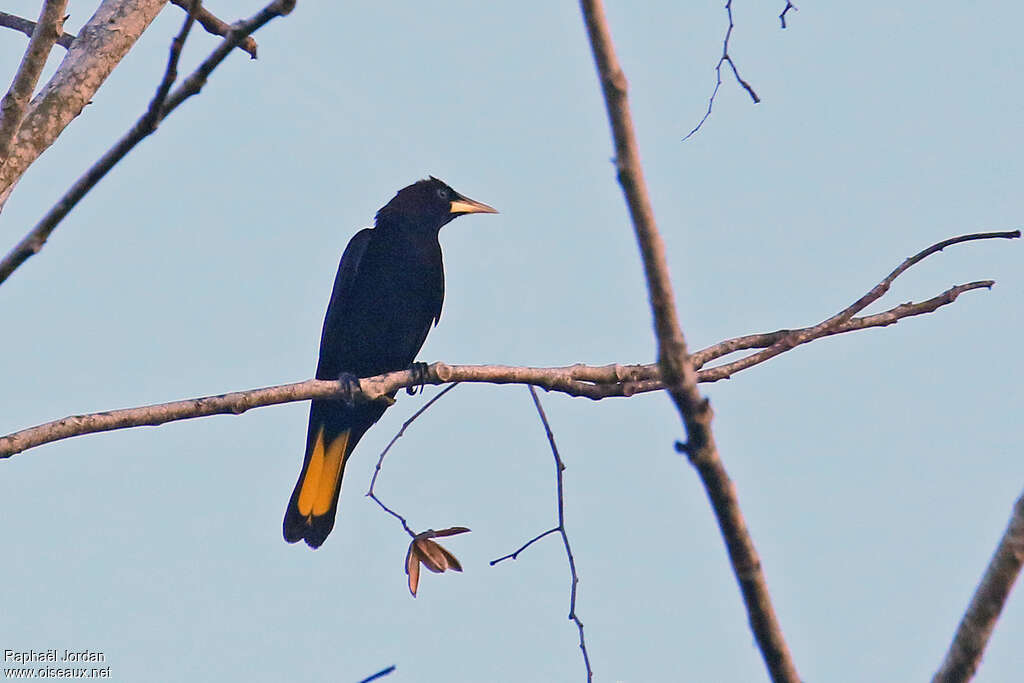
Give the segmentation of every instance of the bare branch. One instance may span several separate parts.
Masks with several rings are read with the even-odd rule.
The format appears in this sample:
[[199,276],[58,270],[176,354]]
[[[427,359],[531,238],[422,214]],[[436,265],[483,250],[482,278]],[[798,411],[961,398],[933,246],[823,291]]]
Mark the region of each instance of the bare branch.
[[382,468],[383,460],[392,447],[404,434],[406,430],[412,423],[445,395],[459,385],[455,381],[433,397],[402,424],[401,428],[389,442],[378,458],[368,491],[365,495],[375,501],[383,510],[397,519],[409,536],[415,537],[416,533],[409,527],[406,518],[383,503],[375,493],[374,488]]
[[51,50],[62,32],[67,0],[46,0],[12,84],[0,103],[0,167],[9,156],[12,142],[22,122],[30,100]]
[[[201,7],[195,16],[197,21],[201,24],[206,31],[214,35],[225,37],[231,29],[230,25],[214,15],[204,7]],[[245,37],[237,47],[242,50],[248,53],[252,59],[257,59],[257,54],[258,46],[254,38],[250,35]],[[171,0],[171,3],[189,12],[189,0]]]
[[0,170],[0,198],[5,198],[14,184],[43,151],[49,147],[69,123],[80,114],[98,89],[163,7],[167,0],[103,0],[94,14],[80,31],[55,73],[32,101],[8,157]]
[[[971,241],[993,239],[1015,239],[1021,236],[1020,230],[1011,231],[976,233],[951,238],[932,245],[905,260],[880,282],[856,301],[833,316],[812,327],[791,331],[773,332],[773,340],[760,334],[748,339],[757,346],[743,346],[743,337],[730,343],[736,345],[727,352],[747,348],[765,348],[765,350],[718,368],[714,376],[705,375],[702,381],[714,381],[727,378],[733,373],[756,365],[806,342],[842,331],[892,324],[902,318],[931,312],[954,301],[961,293],[974,289],[991,288],[995,282],[990,280],[980,281],[955,286],[943,293],[924,302],[903,304],[883,313],[858,319],[853,317],[883,296],[899,276],[918,263],[950,246]],[[710,357],[694,363],[699,369]]]
[[173,50],[165,77],[147,111],[119,141],[79,179],[18,244],[0,261],[0,285],[28,259],[40,251],[55,228],[99,181],[140,142],[154,132],[160,121],[187,99],[200,92],[209,75],[244,38],[274,18],[288,13],[294,8],[295,0],[275,0],[250,19],[236,25],[213,53],[173,92],[167,94],[174,77],[169,82],[167,76],[177,76],[171,69],[176,67],[177,57]]
[[[729,53],[729,44],[734,26],[731,4],[733,0],[727,0],[725,7],[728,19],[728,26],[724,40],[722,54],[715,68],[716,76],[716,84],[709,99],[706,111],[696,126],[681,140],[685,141],[696,133],[710,117],[716,97],[722,83],[721,71],[723,64],[728,63],[737,81],[748,93],[756,105],[761,100],[750,84],[741,77],[735,63]],[[785,28],[784,12],[781,16],[783,21],[783,28]]]
[[698,371],[699,382],[712,382],[731,378],[732,374],[764,362],[784,352],[811,341],[832,335],[874,327],[883,327],[891,325],[905,318],[930,313],[955,301],[962,292],[978,289],[989,289],[995,284],[991,279],[954,286],[936,297],[917,303],[905,303],[883,312],[867,316],[853,318],[833,327],[820,325],[794,330],[781,330],[777,332],[740,337],[720,343],[695,353],[693,357],[696,367],[701,367],[703,359],[717,358],[742,349],[762,348],[766,350],[723,365]]
[[[252,408],[318,398],[337,398],[345,394],[336,382],[310,380],[304,382],[134,408],[69,417],[22,430],[0,438],[0,460],[40,445],[76,436],[139,426],[149,426],[218,414],[240,414]],[[597,400],[613,397],[624,397],[665,389],[658,364],[589,366],[580,364],[565,367],[545,368],[498,366],[452,366],[436,362],[430,368],[424,383],[431,384],[466,382],[500,384],[528,384],[569,395]],[[877,314],[852,318],[834,327],[817,326],[743,336],[723,341],[694,353],[691,359],[697,369],[713,360],[741,350],[768,348],[773,353],[760,352],[734,362],[698,371],[697,378],[701,383],[718,381],[814,339],[875,327],[889,326],[904,318],[930,313],[953,302],[964,291],[992,287],[993,281],[985,280],[956,286],[937,296],[919,303],[906,303]],[[354,397],[359,400],[375,400],[392,391],[417,384],[414,372],[403,371],[361,380],[361,391]],[[781,344],[787,337],[798,341]]]
[[275,18],[288,15],[295,7],[297,0],[275,0],[249,19],[232,25],[223,42],[182,83],[168,98],[162,115],[166,116],[188,98],[200,92],[210,74],[245,38]]
[[396,669],[396,665],[392,665],[368,677],[363,679],[360,683],[370,683],[393,673]]
[[521,553],[537,542],[554,533],[558,533],[561,529],[558,527],[554,527],[538,534],[512,552],[490,561],[489,565],[494,566],[509,559],[516,560]]
[[534,537],[515,551],[490,562],[491,567],[508,559],[518,559],[519,554],[536,542],[553,533],[560,533],[571,573],[570,608],[568,618],[576,624],[579,634],[579,643],[587,673],[587,682],[593,681],[593,674],[585,641],[583,624],[576,612],[577,589],[579,581],[574,558],[565,526],[564,503],[564,471],[566,467],[559,454],[549,422],[534,387],[530,384],[528,388],[536,410],[544,428],[547,439],[554,458],[556,475],[556,494],[558,525]]
[[1024,562],[1024,493],[1015,502],[1008,526],[963,617],[940,669],[932,679],[932,683],[958,683],[970,680],[974,677],[991,634]]
[[[240,414],[251,408],[317,398],[336,398],[345,394],[337,382],[312,380],[304,382],[148,406],[69,417],[22,430],[0,438],[0,460],[33,447],[75,436],[138,426],[148,426],[218,414]],[[567,367],[543,368],[496,366],[452,366],[436,362],[429,370],[425,383],[434,384],[465,382],[504,384],[528,384],[569,395],[597,400],[612,397],[623,397],[665,389],[657,364],[589,366],[579,364]],[[874,327],[888,326],[904,318],[930,313],[953,302],[962,292],[993,286],[991,279],[955,286],[935,297],[919,303],[905,303],[878,314],[851,318],[834,325],[824,325],[743,336],[723,341],[694,353],[691,358],[694,368],[737,351],[761,348],[768,349],[734,362],[698,371],[697,378],[701,383],[718,381],[814,339]],[[355,399],[376,400],[392,391],[417,384],[415,374],[408,370],[360,380],[361,389]],[[968,235],[940,242],[908,260],[917,263],[928,253],[935,253],[942,247],[984,237]],[[982,233],[987,238],[1016,238],[1020,231],[1001,233]]]
[[791,0],[787,0],[786,4],[783,10],[779,16],[782,30],[787,28],[786,17],[787,13],[791,10],[798,11],[798,8],[789,1]]
[[[581,5],[603,92],[615,146],[618,178],[624,193],[643,260],[658,345],[658,362],[661,376],[685,426],[688,442],[681,445],[699,474],[714,509],[745,604],[752,629],[766,665],[773,680],[796,683],[800,680],[770,599],[761,563],[740,510],[736,491],[719,457],[711,428],[712,410],[697,388],[697,378],[677,316],[665,254],[644,179],[627,96],[627,82],[616,55],[601,0],[581,0]],[[731,0],[727,4],[731,18]]]
[[[33,35],[36,23],[15,15],[0,11],[0,27],[10,28],[21,32],[30,37]],[[74,35],[62,32],[55,43],[66,49],[70,48],[71,44],[75,39]]]

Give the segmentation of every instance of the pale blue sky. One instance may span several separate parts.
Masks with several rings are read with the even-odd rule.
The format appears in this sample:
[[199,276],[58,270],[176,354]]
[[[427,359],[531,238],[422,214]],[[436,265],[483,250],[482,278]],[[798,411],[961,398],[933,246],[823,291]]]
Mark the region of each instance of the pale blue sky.
[[[651,361],[654,346],[639,259],[611,163],[612,145],[577,4],[467,2],[307,3],[258,34],[260,61],[236,54],[82,203],[38,255],[1,287],[3,433],[57,417],[305,379],[313,372],[321,322],[341,250],[396,189],[431,173],[502,214],[459,219],[443,230],[448,287],[444,315],[420,355],[426,361],[546,365]],[[390,453],[377,491],[419,528],[466,525],[474,532],[444,542],[466,567],[463,575],[424,575],[415,601],[407,593],[402,563],[408,540],[398,525],[363,496],[377,454],[424,398],[403,396],[361,443],[348,469],[337,527],[319,552],[283,543],[279,524],[302,458],[307,406],[299,404],[63,441],[0,462],[4,553],[0,649],[90,648],[106,653],[115,681],[354,681],[394,663],[391,681],[583,681],[575,627],[568,621],[568,569],[556,536],[494,569],[488,563],[554,523],[552,456],[524,387],[463,386],[422,418]],[[628,77],[646,174],[671,265],[682,322],[695,349],[734,335],[816,323],[859,297],[905,257],[952,234],[1020,228],[1024,106],[1019,3],[802,5],[783,32],[775,18],[784,3],[736,2],[732,55],[764,101],[757,106],[727,77],[711,119],[696,137],[680,142],[706,107],[726,21],[720,3],[609,3],[612,30]],[[1023,244],[995,241],[955,247],[910,271],[875,309],[930,297],[956,283],[992,277],[998,283],[930,316],[811,344],[705,390],[713,401],[720,452],[734,479],[800,674],[807,681],[921,681],[935,670],[1024,484],[1020,431]],[[766,679],[715,522],[694,472],[670,447],[681,436],[678,417],[663,394],[601,401],[542,395],[566,465],[566,516],[581,578],[578,607],[598,681],[748,681]],[[76,122],[21,181],[0,219],[1,250],[16,242],[70,183],[136,119],[151,96],[183,12],[169,6]],[[976,680],[1012,681],[1024,667],[1024,604],[1012,595]],[[0,66],[8,79],[26,43],[23,35],[0,31]],[[216,40],[197,31],[184,51],[183,72],[208,53]],[[208,4],[225,19],[253,13],[258,6],[234,0]],[[68,31],[76,32],[94,5],[72,1]],[[5,10],[34,17],[39,3],[13,0]]]

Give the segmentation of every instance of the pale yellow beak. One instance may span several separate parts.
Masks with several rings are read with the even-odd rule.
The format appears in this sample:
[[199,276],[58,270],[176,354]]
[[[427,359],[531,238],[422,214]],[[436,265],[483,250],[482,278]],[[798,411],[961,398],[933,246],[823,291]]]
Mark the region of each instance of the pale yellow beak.
[[458,215],[476,213],[481,213],[498,214],[497,210],[486,204],[465,197],[459,196],[458,198],[451,201],[450,208],[450,213]]

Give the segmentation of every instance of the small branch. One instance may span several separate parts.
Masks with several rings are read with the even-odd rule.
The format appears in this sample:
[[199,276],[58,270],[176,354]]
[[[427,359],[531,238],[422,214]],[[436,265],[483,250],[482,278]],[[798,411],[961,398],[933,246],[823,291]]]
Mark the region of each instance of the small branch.
[[[772,347],[788,337],[795,341],[781,347],[783,352],[796,346],[795,339],[801,344],[820,338],[873,327],[885,327],[896,323],[902,319],[930,313],[955,301],[964,292],[979,289],[990,289],[995,283],[990,279],[955,286],[932,298],[918,303],[912,302],[901,304],[881,313],[860,317],[856,317],[823,331],[819,326],[742,336],[721,342],[696,352],[691,357],[696,368],[700,368],[712,360],[741,350]],[[744,369],[763,362],[778,354],[753,355],[732,363],[698,371],[698,381],[711,382],[730,378],[729,373]],[[818,328],[817,336],[808,336],[809,331]]]
[[[990,280],[979,281],[953,287],[936,297],[917,304],[903,304],[880,314],[857,319],[853,317],[887,293],[895,279],[918,263],[952,245],[983,239],[1015,239],[1021,237],[1021,231],[1016,231],[978,233],[955,237],[936,243],[908,258],[863,296],[846,308],[817,325],[800,330],[776,332],[777,338],[765,350],[716,369],[714,379],[709,375],[704,376],[705,382],[728,378],[732,373],[752,367],[808,341],[844,331],[871,326],[882,326],[891,324],[904,317],[931,312],[944,305],[951,303],[962,293],[969,290],[992,287],[994,282]],[[758,342],[767,341],[763,336]]]
[[1015,502],[1008,526],[963,617],[940,669],[932,679],[932,683],[950,683],[968,681],[974,677],[994,627],[1024,563],[1024,493]]
[[[36,23],[15,15],[0,11],[0,27],[10,28],[21,32],[27,36],[32,37]],[[66,49],[70,48],[71,44],[75,39],[74,35],[62,32],[55,43]]]
[[200,92],[210,74],[245,38],[275,18],[288,15],[295,7],[297,0],[274,0],[258,13],[249,19],[232,25],[224,40],[168,98],[163,114],[165,116],[175,109],[187,99]]
[[560,532],[562,530],[558,527],[554,527],[537,535],[525,543],[516,550],[489,562],[490,566],[494,566],[506,560],[516,560],[520,554],[532,545],[551,534]]
[[[732,0],[727,0],[725,7],[728,19],[728,26],[724,40],[722,54],[715,68],[716,76],[716,84],[710,97],[706,111],[698,123],[682,140],[685,141],[696,133],[710,117],[716,97],[722,83],[721,71],[723,64],[728,63],[737,81],[748,93],[756,105],[761,101],[751,85],[740,76],[738,69],[729,53],[729,44],[734,26],[731,4]],[[784,12],[781,16],[783,21],[783,28],[785,28]]]
[[558,526],[542,533],[532,539],[513,552],[490,562],[491,567],[507,559],[517,559],[519,554],[534,543],[547,536],[556,532],[560,534],[566,554],[571,575],[570,608],[568,618],[576,624],[579,635],[579,644],[586,669],[588,683],[594,678],[585,641],[583,624],[576,612],[577,589],[579,581],[574,558],[565,526],[564,503],[564,471],[566,467],[559,454],[549,422],[533,386],[527,385],[544,430],[555,461]]
[[172,41],[164,75],[148,107],[146,112],[136,125],[140,130],[140,140],[156,130],[162,118],[162,111],[170,89],[176,80],[178,74],[177,69],[181,52],[196,18],[196,13],[201,9],[201,0],[188,0],[188,9],[186,17],[179,32]]
[[[195,15],[196,20],[201,24],[206,31],[214,35],[225,37],[231,29],[231,26],[214,15],[202,6]],[[257,59],[257,54],[258,46],[254,38],[250,35],[245,37],[237,47],[242,50],[248,53],[252,59]],[[189,12],[189,0],[170,0],[173,4]]]
[[366,678],[358,683],[370,683],[393,673],[396,669],[396,665],[392,665]]
[[[168,94],[170,85],[165,78],[147,111],[123,137],[80,178],[21,241],[0,261],[0,285],[4,282],[19,266],[42,249],[53,230],[104,176],[140,142],[154,132],[159,122],[188,98],[200,92],[210,74],[244,38],[276,17],[285,15],[294,8],[295,0],[274,0],[256,15],[236,25],[213,53],[173,92]],[[168,64],[167,75],[178,60],[171,50],[174,64]],[[192,19],[191,13],[185,23],[191,25]]]
[[[749,348],[769,347],[764,350],[733,362],[698,372],[699,382],[713,382],[730,378],[735,373],[765,362],[782,353],[813,340],[836,334],[874,327],[884,327],[895,323],[904,318],[932,312],[942,306],[952,303],[962,292],[982,288],[991,288],[995,282],[988,280],[953,287],[938,296],[923,302],[902,304],[882,313],[849,320],[835,327],[827,327],[819,325],[798,330],[785,330],[765,335],[753,335],[748,338],[758,345]],[[738,338],[725,343],[731,346],[743,344],[745,338]],[[712,355],[718,355],[717,345],[707,350]]]
[[787,13],[791,10],[798,11],[798,8],[794,5],[788,0],[787,0],[786,5],[783,10],[779,16],[782,30],[787,28],[786,17]]
[[62,33],[67,0],[46,0],[40,13],[39,20],[35,25],[27,47],[9,90],[0,102],[0,167],[6,161],[10,153],[11,146],[25,115],[30,100],[52,48]]
[[365,495],[375,501],[383,510],[397,519],[409,535],[415,538],[416,534],[410,527],[404,517],[384,504],[375,494],[374,488],[381,470],[384,458],[399,438],[403,436],[406,430],[418,417],[429,409],[446,394],[459,385],[456,381],[445,388],[432,398],[403,423],[400,429],[389,442],[378,458],[368,491]]

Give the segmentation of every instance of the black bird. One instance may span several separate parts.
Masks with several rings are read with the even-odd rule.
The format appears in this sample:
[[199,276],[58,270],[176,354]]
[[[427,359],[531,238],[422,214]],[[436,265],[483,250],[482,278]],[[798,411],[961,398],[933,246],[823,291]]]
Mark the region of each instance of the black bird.
[[[458,216],[473,213],[498,213],[492,207],[465,197],[432,176],[402,189],[376,214],[375,227],[362,229],[351,239],[341,259],[323,326],[316,378],[350,383],[359,378],[410,368],[429,331],[441,315],[444,292],[443,256],[438,238],[440,228]],[[302,539],[314,550],[322,544],[334,526],[343,473],[348,458],[365,431],[380,418],[390,402],[381,400],[353,405],[343,400],[312,400],[303,467],[285,513],[282,533],[289,544]]]

